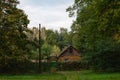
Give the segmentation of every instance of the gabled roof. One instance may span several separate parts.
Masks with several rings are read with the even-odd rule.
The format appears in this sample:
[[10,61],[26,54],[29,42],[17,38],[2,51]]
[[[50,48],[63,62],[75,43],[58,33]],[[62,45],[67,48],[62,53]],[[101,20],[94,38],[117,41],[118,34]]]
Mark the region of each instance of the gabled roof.
[[[58,56],[59,57],[63,55],[64,53],[65,55],[66,49],[67,51],[70,47],[71,48],[75,50],[79,53],[79,51],[72,46],[69,46],[63,50]],[[80,56],[80,54],[77,55]]]

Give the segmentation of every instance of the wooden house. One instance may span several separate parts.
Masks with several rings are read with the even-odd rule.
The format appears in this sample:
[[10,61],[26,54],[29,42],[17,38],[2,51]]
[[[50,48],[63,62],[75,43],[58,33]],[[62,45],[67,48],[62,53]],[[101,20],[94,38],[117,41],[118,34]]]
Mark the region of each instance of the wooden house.
[[77,62],[81,60],[81,56],[79,52],[80,51],[76,51],[78,50],[76,49],[72,46],[70,46],[68,47],[62,51],[58,57],[58,62],[76,62],[77,60]]

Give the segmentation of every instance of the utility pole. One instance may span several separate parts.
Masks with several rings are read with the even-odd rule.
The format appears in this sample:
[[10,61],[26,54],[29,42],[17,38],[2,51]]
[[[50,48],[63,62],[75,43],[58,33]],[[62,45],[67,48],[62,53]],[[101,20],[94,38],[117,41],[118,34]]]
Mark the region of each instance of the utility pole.
[[39,70],[40,74],[42,72],[41,65],[42,67],[41,62],[41,24],[39,24]]

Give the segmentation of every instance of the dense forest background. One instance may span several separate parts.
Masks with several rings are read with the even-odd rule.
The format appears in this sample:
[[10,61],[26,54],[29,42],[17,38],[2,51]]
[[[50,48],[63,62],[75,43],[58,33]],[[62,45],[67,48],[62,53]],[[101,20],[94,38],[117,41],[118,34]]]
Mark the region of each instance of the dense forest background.
[[[71,17],[76,14],[76,19],[73,23],[71,27],[71,31],[67,31],[67,29],[63,28],[62,27],[59,31],[47,30],[45,27],[41,28],[41,39],[39,39],[39,32],[38,28],[35,27],[32,29],[27,28],[29,21],[26,14],[25,14],[23,10],[17,8],[17,5],[20,3],[16,0],[0,0],[0,72],[14,72],[21,71],[25,72],[26,68],[31,65],[25,65],[31,62],[31,60],[38,60],[38,50],[41,45],[41,48],[42,59],[45,59],[50,56],[53,55],[57,56],[63,49],[69,45],[71,45],[78,49],[82,55],[83,59],[80,62],[86,67],[87,65],[87,68],[99,71],[120,71],[120,19],[120,1],[118,0],[75,0],[73,5],[68,8],[67,11],[69,12],[69,16]],[[41,44],[40,46],[39,43],[40,40]]]

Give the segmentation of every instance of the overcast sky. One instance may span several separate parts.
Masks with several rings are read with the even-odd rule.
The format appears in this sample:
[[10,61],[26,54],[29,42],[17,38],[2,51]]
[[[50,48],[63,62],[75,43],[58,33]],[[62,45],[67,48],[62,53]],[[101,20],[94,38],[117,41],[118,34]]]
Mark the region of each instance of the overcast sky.
[[69,31],[73,20],[73,18],[69,18],[68,15],[67,11],[66,13],[66,8],[67,8],[71,5],[73,4],[74,0],[19,0],[20,2],[20,3],[18,7],[24,10],[26,14],[27,14],[30,21],[30,25],[29,23],[28,27],[34,27],[32,26],[38,27],[39,22],[40,23],[48,29],[59,30],[60,27],[63,27],[68,29]]

